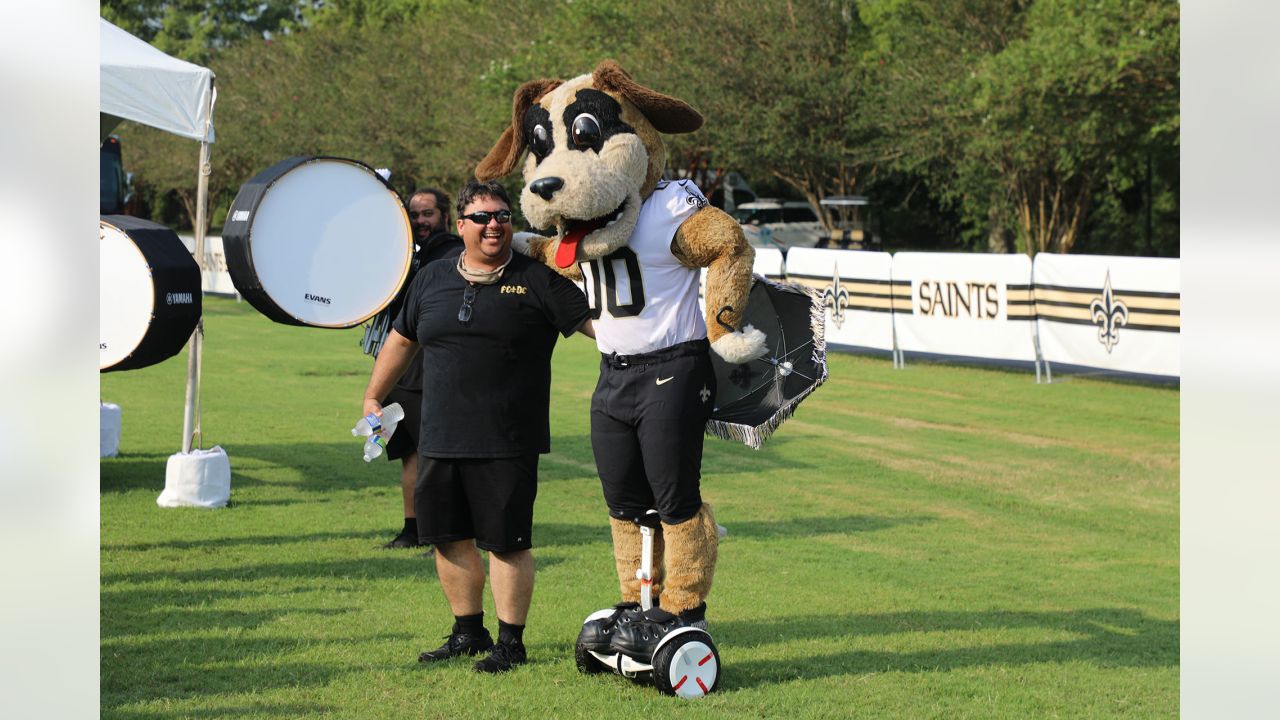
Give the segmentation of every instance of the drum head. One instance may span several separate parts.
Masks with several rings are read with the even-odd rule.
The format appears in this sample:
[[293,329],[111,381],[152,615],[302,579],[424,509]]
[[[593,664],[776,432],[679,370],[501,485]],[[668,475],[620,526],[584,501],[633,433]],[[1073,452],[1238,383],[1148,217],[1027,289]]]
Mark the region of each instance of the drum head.
[[263,172],[242,187],[229,213],[223,236],[230,275],[239,292],[257,309],[275,321],[289,324],[336,328],[351,327],[367,320],[390,303],[407,277],[413,249],[411,228],[401,200],[372,169],[355,161],[333,158],[290,158]]
[[100,369],[108,369],[124,360],[140,345],[149,327],[154,308],[154,295],[150,268],[141,251],[127,235],[117,228],[101,223],[100,228]]
[[136,218],[121,216],[104,216],[100,222],[100,370],[107,371],[141,368],[160,362],[179,353],[199,321],[202,310],[200,269],[177,235],[167,227]]

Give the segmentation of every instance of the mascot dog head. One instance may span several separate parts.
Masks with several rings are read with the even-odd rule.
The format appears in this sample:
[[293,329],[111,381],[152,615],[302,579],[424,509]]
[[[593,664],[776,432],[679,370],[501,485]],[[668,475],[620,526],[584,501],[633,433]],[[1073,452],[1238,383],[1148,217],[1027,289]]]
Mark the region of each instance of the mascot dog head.
[[599,258],[625,245],[637,223],[642,202],[651,194],[663,173],[667,151],[659,133],[686,133],[699,129],[703,117],[686,103],[638,85],[615,61],[605,60],[591,73],[568,81],[538,80],[523,84],[514,94],[512,122],[476,169],[478,180],[501,178],[516,168],[526,148],[529,152],[522,168],[526,185],[521,195],[521,209],[533,226],[557,232],[543,251],[558,269],[576,271],[575,262]]
[[[642,206],[656,188],[666,163],[666,150],[660,134],[693,132],[702,125],[702,116],[686,103],[639,85],[616,63],[607,59],[591,73],[568,81],[538,80],[521,85],[514,95],[512,122],[475,170],[481,181],[503,177],[515,169],[528,149],[523,169],[526,184],[521,195],[521,209],[535,227],[555,230],[555,238],[533,237],[519,249],[572,279],[580,278],[578,263],[604,257],[627,245],[637,226]],[[743,363],[766,352],[764,334],[740,324],[750,288],[753,253],[736,221],[716,207],[702,206],[681,223],[671,241],[671,252],[686,267],[708,268],[706,287],[707,336],[713,350],[732,363]]]

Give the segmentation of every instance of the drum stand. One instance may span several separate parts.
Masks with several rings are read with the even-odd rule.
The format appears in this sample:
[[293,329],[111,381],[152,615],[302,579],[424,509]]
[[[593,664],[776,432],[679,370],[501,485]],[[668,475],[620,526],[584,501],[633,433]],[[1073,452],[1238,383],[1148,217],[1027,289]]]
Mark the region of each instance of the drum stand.
[[[715,644],[707,630],[687,625],[671,631],[660,641],[648,662],[641,662],[621,653],[602,653],[590,650],[580,643],[575,645],[575,659],[580,673],[595,674],[609,671],[636,681],[651,680],[660,692],[686,699],[700,698],[713,691],[717,685],[720,669],[720,658]],[[642,533],[642,551],[641,566],[635,573],[641,584],[641,608],[647,611],[653,607],[652,589],[653,535],[661,530],[659,517],[655,510],[649,510],[647,514],[636,521]],[[584,620],[584,624],[611,616],[617,610],[609,608],[594,612]]]
[[[165,488],[155,501],[162,507],[192,506],[210,508],[223,507],[228,503],[230,492],[230,466],[226,452],[219,445],[207,450],[199,449],[202,444],[200,394],[200,383],[202,366],[203,318],[200,318],[189,340],[188,365],[182,451],[169,457],[166,466]],[[202,142],[200,153],[200,172],[198,180],[194,255],[201,272],[202,284],[205,267],[204,244],[207,204],[207,186],[210,169],[208,142]],[[200,445],[195,444],[196,437],[200,439]]]

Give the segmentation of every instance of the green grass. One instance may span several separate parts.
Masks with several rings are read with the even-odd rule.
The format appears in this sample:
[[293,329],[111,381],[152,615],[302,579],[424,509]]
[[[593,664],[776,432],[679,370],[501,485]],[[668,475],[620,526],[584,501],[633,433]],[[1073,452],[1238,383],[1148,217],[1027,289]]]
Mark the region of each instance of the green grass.
[[830,357],[830,379],[760,451],[708,438],[702,491],[730,533],[722,545],[709,616],[725,664],[719,694],[683,704],[614,676],[582,677],[572,661],[572,643],[583,617],[616,598],[607,521],[589,444],[588,409],[598,361],[592,344],[580,335],[560,343],[554,365],[553,453],[543,457],[535,526],[537,585],[526,637],[532,664],[502,677],[478,676],[464,662],[420,668],[416,653],[438,645],[451,620],[431,563],[415,552],[378,549],[400,527],[398,464],[360,460],[360,443],[349,435],[371,363],[357,348],[360,332],[293,328],[271,323],[245,303],[205,300],[204,446],[223,445],[232,463],[232,504],[218,511],[158,508],[167,456],[180,449],[186,353],[152,368],[102,376],[102,397],[123,406],[122,455],[101,461],[101,699],[104,718],[316,717],[354,718],[727,717],[1172,717],[1178,714],[1178,390],[1080,379],[1038,387],[1029,373],[918,364],[894,371],[887,361],[843,355]]

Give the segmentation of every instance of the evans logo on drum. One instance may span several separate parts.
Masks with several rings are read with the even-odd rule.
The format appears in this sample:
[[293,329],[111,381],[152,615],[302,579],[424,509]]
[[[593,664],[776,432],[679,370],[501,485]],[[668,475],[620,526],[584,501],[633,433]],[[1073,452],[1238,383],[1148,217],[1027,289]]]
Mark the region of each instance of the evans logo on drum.
[[330,298],[315,295],[307,293],[303,295],[306,300],[320,304],[329,305],[333,303]]
[[180,293],[170,292],[166,294],[166,304],[170,305],[181,304],[193,304],[193,293]]

